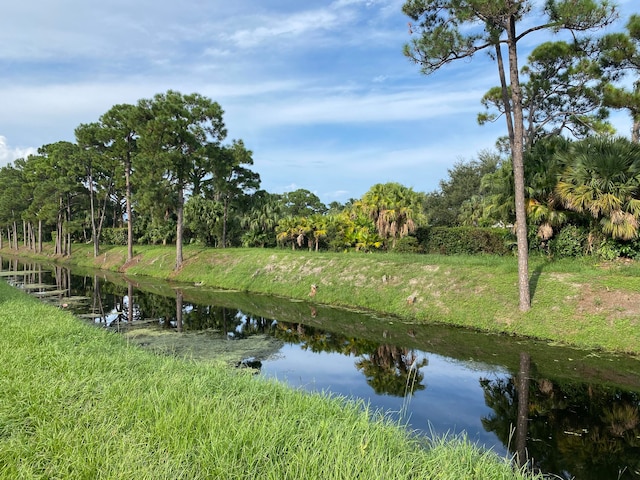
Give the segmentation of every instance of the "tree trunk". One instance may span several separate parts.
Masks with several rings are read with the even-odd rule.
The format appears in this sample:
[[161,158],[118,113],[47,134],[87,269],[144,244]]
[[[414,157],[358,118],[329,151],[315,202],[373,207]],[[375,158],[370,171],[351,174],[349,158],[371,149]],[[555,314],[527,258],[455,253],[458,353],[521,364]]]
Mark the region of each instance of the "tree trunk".
[[530,356],[524,352],[520,354],[519,372],[517,377],[518,391],[518,413],[516,429],[516,459],[517,465],[521,468],[525,466],[528,461],[527,448],[528,421],[530,363]]
[[130,282],[128,282],[128,303],[127,318],[129,325],[131,325],[133,321],[133,284]]
[[180,290],[176,290],[176,326],[178,332],[182,332],[183,328],[183,292]]
[[28,237],[28,249],[31,251],[35,251],[35,244],[34,231],[33,224],[30,220],[27,225]]
[[183,238],[183,221],[184,199],[184,189],[181,185],[178,190],[177,220],[176,233],[176,271],[182,266],[183,260],[183,244],[182,246]]
[[92,238],[94,250],[94,258],[99,255],[99,242],[96,224],[95,205],[95,199],[92,175],[91,169],[87,173],[87,179],[89,184],[90,196],[90,213],[92,234]]
[[131,179],[130,181],[131,173],[131,162],[128,153],[125,165],[126,199],[127,229],[127,262],[131,261],[133,257],[133,224],[132,219],[131,196]]
[[226,248],[226,240],[227,228],[228,206],[228,199],[225,195],[224,203],[223,218],[223,222],[222,243],[222,248]]
[[37,248],[37,253],[42,253],[42,221],[40,218],[38,221],[38,229]]
[[522,106],[522,98],[518,67],[517,56],[516,34],[515,30],[516,18],[511,16],[509,22],[508,36],[509,40],[509,64],[513,115],[514,137],[512,145],[512,159],[514,178],[516,222],[516,233],[518,253],[518,275],[519,297],[519,309],[524,312],[529,310],[531,305],[528,272],[528,251],[527,224],[525,204],[524,161],[524,151],[523,142],[524,126]]
[[514,135],[514,131],[512,114],[511,103],[505,72],[505,68],[501,50],[500,43],[496,43],[495,49],[501,87],[502,96],[505,112],[505,119],[506,119],[508,135],[510,143],[510,146],[513,150]]
[[67,240],[65,255],[70,257],[71,255],[71,230],[70,226],[71,218],[71,201],[69,197],[67,199],[67,218],[66,220],[67,230],[66,234]]

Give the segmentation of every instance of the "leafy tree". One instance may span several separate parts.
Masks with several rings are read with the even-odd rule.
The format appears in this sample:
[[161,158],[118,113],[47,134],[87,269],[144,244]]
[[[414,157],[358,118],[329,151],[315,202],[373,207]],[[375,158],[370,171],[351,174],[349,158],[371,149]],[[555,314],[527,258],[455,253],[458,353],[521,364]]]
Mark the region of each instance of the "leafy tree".
[[139,101],[139,108],[143,111],[146,121],[142,130],[140,142],[143,148],[146,162],[144,166],[147,179],[156,179],[146,183],[160,183],[159,174],[165,180],[166,184],[177,196],[176,209],[176,269],[181,267],[183,260],[182,250],[183,238],[183,212],[185,200],[185,192],[190,188],[196,188],[203,179],[212,171],[211,158],[206,151],[213,146],[218,145],[226,136],[226,130],[222,119],[223,111],[219,104],[198,94],[183,95],[170,89],[166,94],[158,94],[152,99]]
[[627,33],[617,33],[604,36],[600,41],[600,48],[604,53],[601,57],[601,63],[606,68],[612,68],[621,75],[629,71],[636,75],[632,90],[622,87],[617,87],[612,84],[608,85],[605,91],[604,103],[613,108],[627,110],[630,114],[633,122],[631,131],[632,141],[636,143],[640,142],[640,15],[632,15],[626,25]]
[[500,157],[494,153],[486,151],[480,153],[477,160],[456,162],[452,168],[448,170],[449,179],[440,181],[439,190],[426,195],[424,204],[424,208],[431,226],[455,226],[459,223],[462,207],[473,197],[481,196],[481,181],[484,175],[495,172],[500,162]]
[[326,240],[332,250],[337,251],[342,251],[353,248],[355,251],[368,252],[383,247],[383,241],[377,233],[374,223],[368,215],[362,209],[360,202],[357,202],[349,208],[335,215],[330,215],[326,217]]
[[296,243],[301,247],[307,227],[306,217],[299,217],[287,216],[280,219],[275,229],[277,241],[283,245],[290,242],[293,250],[295,250]]
[[260,187],[260,176],[246,167],[253,164],[252,152],[246,149],[242,140],[234,140],[230,146],[224,146],[220,148],[215,147],[212,157],[215,159],[212,166],[213,180],[213,196],[215,200],[221,202],[223,207],[221,246],[225,248],[227,244],[227,231],[230,203],[239,201],[241,197],[252,193]]
[[251,246],[264,247],[270,245],[275,245],[276,241],[275,234],[275,228],[280,218],[282,218],[282,207],[281,195],[269,193],[263,190],[259,190],[251,197],[250,208],[245,211],[240,221],[241,227],[245,229],[242,239],[243,246]]
[[[99,241],[109,201],[115,187],[116,165],[109,156],[105,155],[102,128],[98,122],[89,124],[82,124],[76,128],[75,133],[78,150],[76,157],[79,166],[83,167],[85,176],[84,183],[89,192],[90,206],[90,222],[92,233],[92,240],[94,248],[94,258],[99,255]],[[96,206],[98,188],[102,189],[102,207]]]
[[[524,141],[523,96],[518,65],[519,43],[530,34],[545,29],[556,32],[563,29],[573,32],[584,31],[608,24],[613,20],[615,11],[606,0],[547,0],[544,5],[542,21],[535,22],[541,18],[537,12],[533,13],[533,2],[529,0],[506,0],[502,2],[491,0],[406,0],[402,10],[417,24],[410,27],[417,34],[405,48],[405,55],[422,66],[423,73],[429,74],[456,60],[469,58],[479,51],[488,50],[493,54],[497,65],[510,143],[515,189],[516,232],[518,244],[519,297],[519,309],[526,312],[530,307],[530,297],[528,273],[528,250],[525,199],[524,168]],[[502,48],[504,44],[508,49],[508,70],[505,69]],[[519,33],[518,28],[523,25],[525,29]]]
[[317,213],[326,213],[327,208],[321,201],[317,195],[305,189],[298,189],[294,191],[284,193],[282,196],[284,204],[284,214],[294,216],[308,216]]
[[[522,83],[522,101],[525,126],[524,131],[524,145],[527,150],[540,138],[555,136],[567,131],[577,138],[583,138],[592,133],[612,133],[612,126],[605,121],[609,113],[602,105],[603,88],[606,82],[606,75],[598,63],[590,58],[588,46],[575,42],[554,41],[544,43],[535,48],[528,58],[528,64],[521,69],[521,75],[529,80]],[[482,102],[488,112],[478,115],[479,124],[496,121],[498,117],[506,114],[501,87],[494,87],[483,97]]]
[[[102,140],[104,147],[104,154],[115,161],[121,166],[124,179],[124,192],[125,210],[127,222],[127,261],[131,261],[133,257],[133,220],[134,214],[132,205],[133,193],[132,175],[136,156],[138,151],[137,141],[139,137],[139,132],[142,126],[140,114],[136,106],[127,104],[119,104],[114,106],[98,119],[102,130]],[[118,191],[119,184],[117,182],[116,187]]]
[[222,203],[214,200],[208,199],[199,196],[195,196],[188,199],[185,205],[185,210],[184,214],[185,220],[185,226],[195,238],[199,242],[207,246],[211,246],[215,245],[215,233],[219,226],[223,222],[224,208]]
[[5,225],[7,229],[10,248],[18,249],[18,235],[17,220],[21,218],[22,212],[26,210],[28,205],[23,195],[23,188],[24,178],[22,169],[9,165],[0,169],[0,200],[0,224]]
[[[570,216],[556,190],[559,175],[565,165],[559,154],[567,151],[572,143],[562,137],[549,137],[540,139],[525,154],[526,211],[528,222],[535,227],[537,235],[544,243],[564,224],[568,221]],[[484,195],[480,209],[485,223],[509,225],[513,223],[515,219],[514,209],[513,174],[510,162],[505,162],[496,172],[488,174],[482,179],[481,186]]]
[[56,235],[55,254],[71,255],[71,245],[72,231],[74,227],[73,220],[73,204],[80,194],[84,194],[85,190],[82,184],[84,173],[81,167],[76,161],[78,146],[69,142],[62,141],[42,146],[38,152],[44,159],[36,165],[39,169],[38,174],[47,179],[47,189],[51,194],[47,201],[56,213]]
[[328,226],[328,220],[327,216],[317,213],[309,217],[309,229],[308,234],[310,239],[313,243],[316,253],[319,249],[320,240],[327,236]]

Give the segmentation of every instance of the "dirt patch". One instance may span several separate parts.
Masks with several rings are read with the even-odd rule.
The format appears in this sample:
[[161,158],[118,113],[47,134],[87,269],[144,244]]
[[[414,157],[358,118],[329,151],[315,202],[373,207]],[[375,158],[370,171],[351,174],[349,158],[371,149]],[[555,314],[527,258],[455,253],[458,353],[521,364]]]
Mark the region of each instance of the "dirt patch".
[[422,267],[422,270],[426,272],[435,272],[439,271],[440,267],[441,266],[435,265],[426,265]]
[[581,288],[583,285],[580,283],[573,282],[574,276],[573,274],[552,272],[548,275],[552,279],[565,284],[572,287],[577,288]]
[[637,324],[640,317],[640,293],[620,290],[612,291],[605,289],[595,289],[589,285],[583,285],[578,296],[577,305],[577,311],[581,313],[595,315],[604,315],[610,323],[617,319],[628,318],[633,319],[633,324]]
[[126,272],[127,269],[134,265],[138,264],[141,258],[141,255],[136,255],[129,261],[124,263],[118,270],[120,273]]

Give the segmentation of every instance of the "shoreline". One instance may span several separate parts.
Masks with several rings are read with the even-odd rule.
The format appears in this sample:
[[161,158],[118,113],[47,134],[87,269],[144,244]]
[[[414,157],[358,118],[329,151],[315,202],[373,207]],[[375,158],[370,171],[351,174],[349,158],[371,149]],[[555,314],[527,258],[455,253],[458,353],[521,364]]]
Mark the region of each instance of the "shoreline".
[[514,258],[478,256],[474,257],[453,257],[403,254],[364,254],[255,249],[219,249],[185,246],[183,267],[175,272],[175,246],[136,246],[134,260],[126,264],[126,247],[103,246],[102,254],[94,258],[91,245],[74,245],[71,258],[55,257],[46,252],[37,255],[24,249],[17,251],[3,248],[0,254],[120,272],[129,277],[145,276],[188,283],[192,285],[271,295],[394,316],[405,322],[419,324],[445,324],[486,332],[512,335],[560,343],[575,347],[636,356],[640,355],[640,267],[636,262],[602,265],[579,260],[552,262],[539,258],[531,258],[532,309],[526,313],[519,312],[517,304],[517,266]]

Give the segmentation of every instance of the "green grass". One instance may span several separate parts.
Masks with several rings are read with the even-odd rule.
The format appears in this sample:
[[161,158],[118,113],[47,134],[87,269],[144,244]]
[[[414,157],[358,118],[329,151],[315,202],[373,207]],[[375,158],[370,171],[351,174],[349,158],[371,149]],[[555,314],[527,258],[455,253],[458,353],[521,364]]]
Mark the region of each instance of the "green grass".
[[512,469],[507,460],[473,446],[465,438],[427,440],[414,438],[404,429],[370,413],[360,405],[340,399],[293,390],[281,384],[218,366],[200,364],[177,358],[157,356],[131,346],[120,336],[83,324],[68,313],[45,305],[0,281],[0,479],[196,479],[200,478],[259,479],[515,479],[524,477]]

